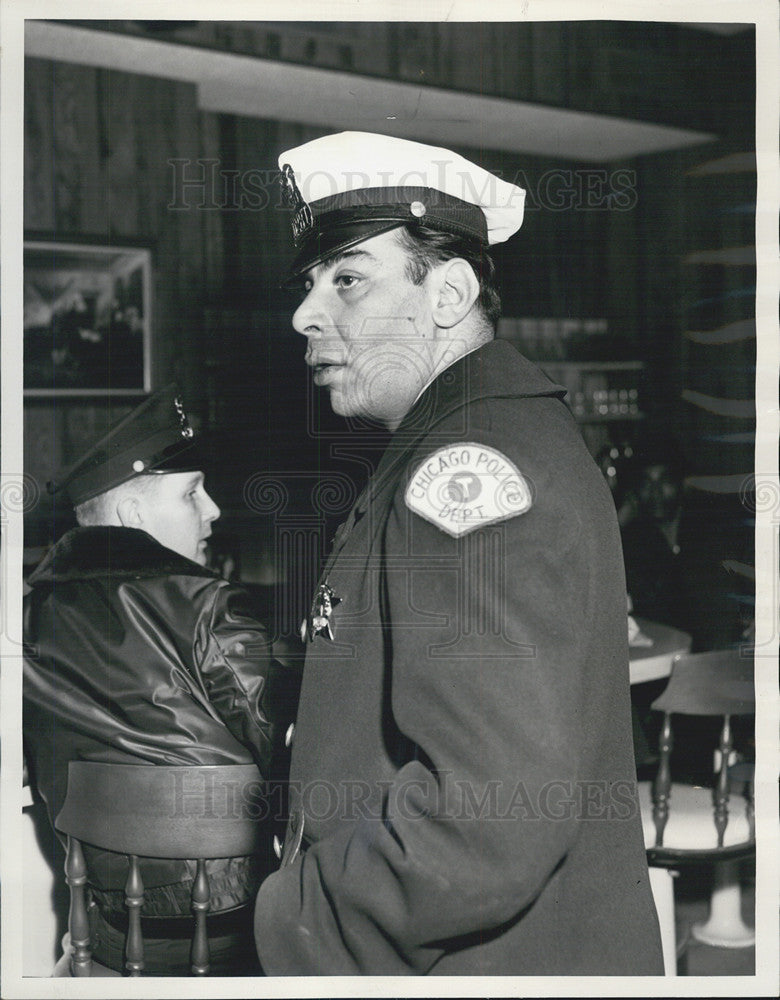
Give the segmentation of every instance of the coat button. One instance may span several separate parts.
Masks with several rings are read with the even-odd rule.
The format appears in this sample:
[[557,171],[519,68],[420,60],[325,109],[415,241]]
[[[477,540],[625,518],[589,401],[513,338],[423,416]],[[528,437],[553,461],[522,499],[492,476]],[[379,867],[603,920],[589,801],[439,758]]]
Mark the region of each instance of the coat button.
[[241,641],[235,642],[230,651],[232,655],[243,657],[246,653],[246,649],[245,645]]
[[273,849],[276,856],[278,860],[281,860],[282,854],[282,844],[277,834],[275,834],[273,838]]
[[288,748],[292,746],[294,737],[295,729],[295,723],[291,723],[288,728],[286,732],[284,742],[286,747]]

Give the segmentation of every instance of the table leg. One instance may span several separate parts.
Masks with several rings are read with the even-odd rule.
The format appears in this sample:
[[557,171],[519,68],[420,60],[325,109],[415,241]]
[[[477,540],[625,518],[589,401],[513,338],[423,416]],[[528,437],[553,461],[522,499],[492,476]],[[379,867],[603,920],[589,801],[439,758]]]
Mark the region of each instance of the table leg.
[[715,947],[728,948],[736,948],[749,947],[755,944],[755,932],[743,922],[741,912],[741,890],[738,862],[722,862],[714,866],[714,881],[710,904],[710,914],[706,923],[693,925],[691,933],[696,940]]

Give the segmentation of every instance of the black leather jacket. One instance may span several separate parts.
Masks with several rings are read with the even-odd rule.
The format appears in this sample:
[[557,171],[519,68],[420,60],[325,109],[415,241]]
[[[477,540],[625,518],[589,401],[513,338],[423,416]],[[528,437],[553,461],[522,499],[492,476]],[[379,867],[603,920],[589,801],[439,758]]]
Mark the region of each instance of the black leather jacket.
[[[254,617],[245,591],[164,547],[143,531],[118,527],[90,527],[71,530],[55,546],[27,581],[31,589],[25,598],[24,743],[31,778],[45,802],[52,823],[64,801],[69,760],[92,760],[118,763],[221,764],[256,763],[264,777],[270,777],[283,751],[285,730],[294,716],[296,680],[290,670],[272,661],[266,630]],[[152,916],[189,914],[193,866],[177,862],[146,862],[143,873],[147,889],[143,913]],[[273,863],[270,849],[265,857],[211,862],[212,910],[227,910],[248,901]],[[88,859],[93,893],[104,911],[121,911],[126,868],[115,855],[93,851]]]

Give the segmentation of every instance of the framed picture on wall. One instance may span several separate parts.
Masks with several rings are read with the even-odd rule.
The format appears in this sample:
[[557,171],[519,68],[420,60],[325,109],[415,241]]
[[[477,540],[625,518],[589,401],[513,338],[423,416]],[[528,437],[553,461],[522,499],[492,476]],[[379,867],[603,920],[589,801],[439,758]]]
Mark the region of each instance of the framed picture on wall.
[[107,246],[32,239],[24,243],[24,345],[23,376],[26,395],[92,395],[106,393],[132,395],[151,391],[151,252],[148,248],[115,245]]

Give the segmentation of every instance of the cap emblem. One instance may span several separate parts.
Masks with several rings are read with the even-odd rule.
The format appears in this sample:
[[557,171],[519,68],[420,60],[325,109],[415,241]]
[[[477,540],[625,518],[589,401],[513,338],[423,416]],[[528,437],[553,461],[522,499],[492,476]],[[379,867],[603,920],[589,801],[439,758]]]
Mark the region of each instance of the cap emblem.
[[180,396],[176,396],[174,399],[174,406],[179,417],[182,438],[191,439],[194,434],[183,408],[183,403]]
[[425,205],[419,201],[415,201],[410,204],[410,211],[413,216],[420,218],[425,215],[427,210]]
[[313,214],[309,205],[303,198],[297,185],[292,167],[285,163],[282,167],[282,191],[286,206],[292,210],[291,226],[293,237],[296,244],[313,228]]
[[139,459],[134,461],[132,465],[133,471],[137,473],[143,472],[145,468],[145,464],[144,461]]

